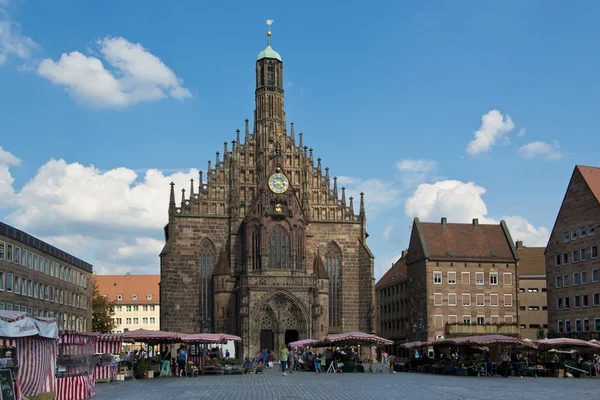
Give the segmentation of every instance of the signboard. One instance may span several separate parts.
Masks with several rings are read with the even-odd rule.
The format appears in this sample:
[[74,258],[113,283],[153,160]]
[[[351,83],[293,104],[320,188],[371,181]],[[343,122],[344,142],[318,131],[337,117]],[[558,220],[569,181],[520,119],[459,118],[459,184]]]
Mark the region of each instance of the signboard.
[[12,376],[11,370],[7,369],[0,369],[0,400],[15,400],[14,386]]

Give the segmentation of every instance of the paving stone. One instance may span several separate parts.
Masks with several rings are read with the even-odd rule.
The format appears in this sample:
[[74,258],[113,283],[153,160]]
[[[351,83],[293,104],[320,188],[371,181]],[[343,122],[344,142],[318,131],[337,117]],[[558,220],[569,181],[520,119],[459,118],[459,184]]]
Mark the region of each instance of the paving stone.
[[417,400],[431,399],[490,400],[513,398],[522,400],[555,399],[563,400],[566,392],[571,399],[596,398],[600,390],[600,379],[595,378],[579,379],[495,377],[460,377],[413,373],[367,373],[317,374],[309,372],[297,372],[283,376],[276,370],[268,370],[261,374],[251,375],[234,375],[206,376],[195,378],[179,378],[173,377],[103,384],[97,384],[95,400],[123,400],[142,399],[149,400],[230,399],[257,400],[261,399],[278,400],[323,399],[331,400],[362,399],[380,399],[385,398]]

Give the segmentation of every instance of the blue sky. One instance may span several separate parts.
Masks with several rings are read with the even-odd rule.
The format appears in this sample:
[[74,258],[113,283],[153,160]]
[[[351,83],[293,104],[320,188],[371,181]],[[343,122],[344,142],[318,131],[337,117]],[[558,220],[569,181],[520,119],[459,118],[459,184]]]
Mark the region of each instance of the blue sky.
[[519,1],[493,2],[467,1],[357,2],[246,3],[129,1],[96,2],[0,0],[0,147],[0,219],[51,242],[93,263],[99,272],[157,272],[170,180],[182,185],[207,164],[254,111],[254,71],[256,55],[265,47],[266,18],[274,19],[272,45],[283,57],[287,117],[334,175],[340,176],[351,194],[366,191],[369,243],[376,257],[376,276],[380,275],[407,245],[412,216],[432,221],[446,215],[451,222],[464,222],[476,217],[491,223],[506,217],[514,237],[530,245],[545,245],[575,163],[595,165],[599,137],[596,133],[600,83],[598,75],[600,29],[596,21],[600,6],[595,2]]

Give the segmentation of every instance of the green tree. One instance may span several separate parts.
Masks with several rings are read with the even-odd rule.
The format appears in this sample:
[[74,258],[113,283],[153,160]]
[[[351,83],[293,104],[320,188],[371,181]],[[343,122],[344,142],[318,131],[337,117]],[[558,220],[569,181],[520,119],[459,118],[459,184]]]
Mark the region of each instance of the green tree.
[[541,327],[537,330],[536,335],[538,340],[541,340],[546,338],[546,335],[544,329]]
[[93,281],[92,311],[92,328],[93,332],[106,333],[110,333],[115,329],[115,325],[113,321],[114,307],[115,302],[104,296],[100,293],[96,279],[94,276]]

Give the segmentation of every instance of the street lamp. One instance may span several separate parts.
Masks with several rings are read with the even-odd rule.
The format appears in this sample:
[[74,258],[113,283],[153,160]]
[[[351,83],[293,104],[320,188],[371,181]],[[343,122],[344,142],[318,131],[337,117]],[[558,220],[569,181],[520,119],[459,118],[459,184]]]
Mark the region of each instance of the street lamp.
[[191,320],[197,324],[194,328],[195,333],[203,333],[205,328],[206,329],[210,329],[212,320],[208,317],[205,317],[204,313],[200,312],[198,316],[194,316]]

